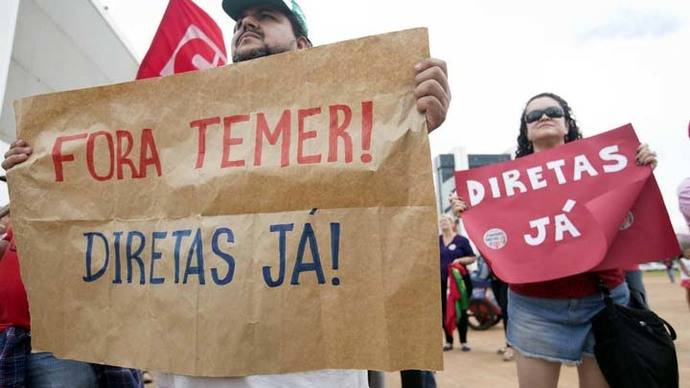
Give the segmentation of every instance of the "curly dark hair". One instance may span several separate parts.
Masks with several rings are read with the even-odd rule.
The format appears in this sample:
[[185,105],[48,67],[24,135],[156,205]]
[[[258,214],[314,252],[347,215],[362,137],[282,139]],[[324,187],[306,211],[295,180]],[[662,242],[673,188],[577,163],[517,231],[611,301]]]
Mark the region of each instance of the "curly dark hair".
[[573,116],[571,108],[565,100],[556,94],[546,92],[538,94],[529,99],[526,103],[520,118],[520,133],[517,139],[518,145],[515,157],[518,158],[531,154],[534,152],[532,143],[528,140],[527,133],[527,124],[525,120],[526,109],[530,102],[538,98],[544,97],[548,97],[558,102],[558,103],[563,110],[565,115],[565,122],[568,129],[568,132],[565,137],[565,142],[567,143],[576,140],[581,139],[582,135]]

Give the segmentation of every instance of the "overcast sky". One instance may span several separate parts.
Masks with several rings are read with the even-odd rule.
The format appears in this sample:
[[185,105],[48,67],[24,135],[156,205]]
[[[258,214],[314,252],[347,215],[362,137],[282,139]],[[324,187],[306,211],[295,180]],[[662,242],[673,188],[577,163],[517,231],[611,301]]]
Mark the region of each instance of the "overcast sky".
[[[564,1],[542,0],[503,1],[471,0],[458,1],[444,0],[351,0],[347,1],[301,0],[301,4],[307,16],[312,42],[319,45],[375,34],[422,26],[429,27],[432,56],[447,60],[453,97],[449,115],[444,125],[431,135],[432,156],[462,145],[470,153],[500,153],[514,146],[519,124],[519,116],[526,100],[537,92],[550,91],[561,95],[571,104],[585,137],[632,122],[640,138],[658,152],[660,163],[656,172],[674,227],[679,230],[687,230],[678,211],[676,189],[683,177],[690,176],[690,141],[688,134],[690,105],[690,0],[647,0],[643,1],[597,0]],[[167,4],[167,0],[93,0],[97,4],[108,7],[109,14],[139,60],[144,56]],[[233,21],[222,12],[220,0],[196,0],[198,4],[210,14],[224,31],[228,51]]]

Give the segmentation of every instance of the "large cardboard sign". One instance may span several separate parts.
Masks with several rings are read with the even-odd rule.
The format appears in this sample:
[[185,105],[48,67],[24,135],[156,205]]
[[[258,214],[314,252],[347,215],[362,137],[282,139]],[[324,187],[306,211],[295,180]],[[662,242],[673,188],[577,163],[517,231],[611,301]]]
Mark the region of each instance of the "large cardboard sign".
[[458,194],[466,199],[471,208],[464,215],[464,224],[470,237],[489,261],[497,275],[509,283],[528,283],[555,279],[589,271],[616,268],[627,269],[639,263],[670,257],[678,253],[679,249],[665,206],[650,167],[637,165],[635,155],[639,142],[631,125],[512,161],[455,173]]
[[414,104],[414,64],[428,55],[427,30],[417,29],[273,56],[208,71],[22,99],[16,105],[19,134],[36,148],[30,160],[10,172],[12,212],[33,321],[33,346],[67,358],[193,375],[232,376],[325,369],[440,369],[438,262],[436,218],[426,123]]

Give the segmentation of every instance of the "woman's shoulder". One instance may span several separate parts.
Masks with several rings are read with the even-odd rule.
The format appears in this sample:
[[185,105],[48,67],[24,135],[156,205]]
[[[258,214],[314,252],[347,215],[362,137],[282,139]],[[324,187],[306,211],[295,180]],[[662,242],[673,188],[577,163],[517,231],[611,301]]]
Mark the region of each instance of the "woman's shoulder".
[[465,243],[469,243],[469,240],[465,237],[459,234],[456,234],[454,238],[454,240],[456,243],[459,242]]

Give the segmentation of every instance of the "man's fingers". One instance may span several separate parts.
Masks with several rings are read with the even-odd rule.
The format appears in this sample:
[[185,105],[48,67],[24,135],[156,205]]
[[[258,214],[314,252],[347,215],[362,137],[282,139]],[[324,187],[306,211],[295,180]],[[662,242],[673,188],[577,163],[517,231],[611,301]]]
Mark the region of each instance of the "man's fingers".
[[450,90],[446,73],[444,73],[442,69],[438,67],[432,67],[417,73],[415,80],[416,84],[419,85],[424,82],[428,80],[436,80],[442,87],[445,92],[450,96]]
[[420,112],[425,113],[429,132],[439,127],[445,120],[450,102],[451,98],[447,75],[447,66],[446,62],[435,58],[428,58],[422,60],[416,64],[415,68],[417,72],[415,79],[416,86],[414,93],[417,98],[417,107]]
[[425,96],[417,99],[417,110],[425,114],[429,133],[430,132],[439,127],[441,123],[445,120],[446,110],[440,100],[433,96]]
[[13,155],[22,154],[29,155],[33,152],[31,147],[13,147],[15,148],[10,148],[4,155],[5,159],[6,158]]
[[433,79],[429,79],[418,85],[415,89],[414,93],[417,98],[420,98],[426,96],[434,96],[438,98],[441,102],[443,106],[447,109],[449,105],[449,98],[441,85],[437,80]]
[[417,72],[421,72],[432,67],[439,67],[447,75],[447,65],[445,61],[435,58],[425,58],[416,64],[415,68]]
[[5,158],[10,157],[8,156],[14,155],[20,153],[20,152],[18,147],[12,147],[8,149],[8,150],[4,155]]
[[6,158],[5,159],[2,163],[2,167],[5,171],[9,170],[16,165],[22,162],[27,160],[29,156],[26,154],[16,154],[18,155],[13,155]]

